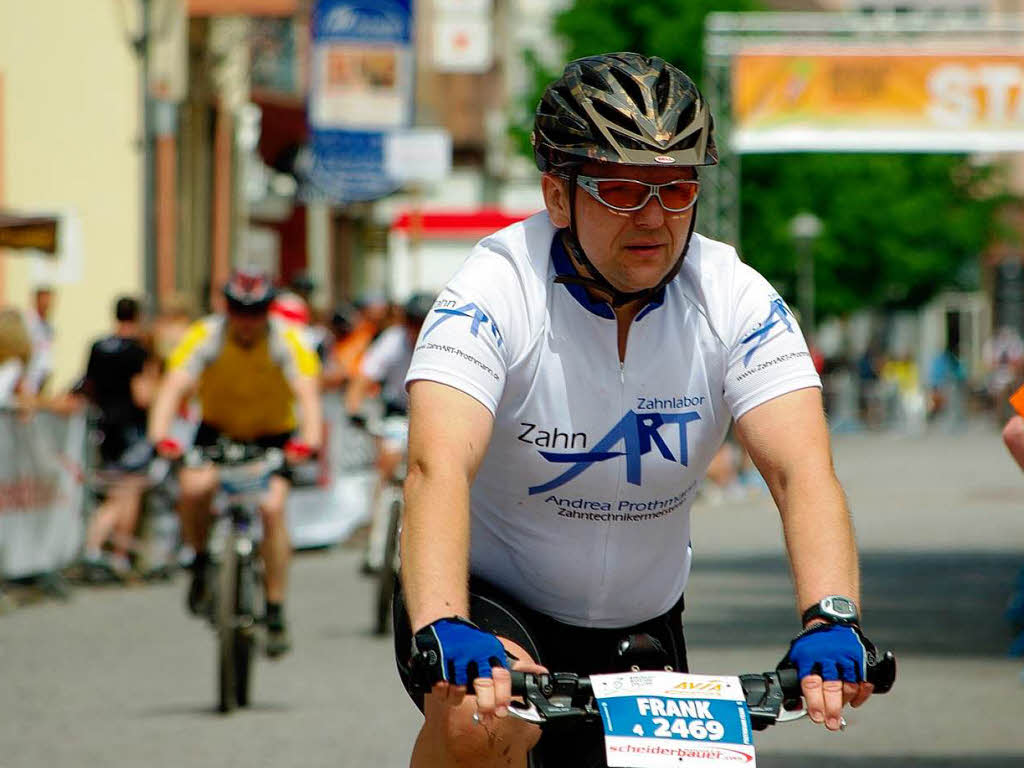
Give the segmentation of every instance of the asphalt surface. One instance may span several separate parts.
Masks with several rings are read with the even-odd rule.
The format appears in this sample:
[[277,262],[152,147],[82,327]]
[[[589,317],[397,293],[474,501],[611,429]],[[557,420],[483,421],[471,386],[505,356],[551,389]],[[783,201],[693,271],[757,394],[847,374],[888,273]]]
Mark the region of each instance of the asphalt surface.
[[[374,766],[406,766],[420,717],[403,693],[393,669],[390,641],[371,636],[371,583],[357,576],[358,552],[343,548],[299,554],[294,565],[289,608],[296,651],[274,664],[262,658],[257,665],[252,708],[226,717],[214,712],[214,644],[209,627],[183,614],[184,577],[169,584],[77,589],[67,604],[44,600],[0,617],[0,768],[162,766]],[[901,673],[895,691],[848,715],[848,731],[833,735],[803,721],[758,735],[758,764],[767,768],[825,766],[845,768],[1007,768],[1024,766],[1024,660],[1006,658],[1011,633],[1001,615],[1024,558],[1024,477],[1005,454],[995,428],[979,424],[964,434],[840,436],[835,441],[836,464],[853,507],[863,558],[865,627],[877,644],[896,650]],[[687,598],[687,632],[692,670],[726,674],[772,668],[796,627],[788,570],[782,551],[777,515],[766,494],[715,505],[702,501],[694,509],[695,566]]]

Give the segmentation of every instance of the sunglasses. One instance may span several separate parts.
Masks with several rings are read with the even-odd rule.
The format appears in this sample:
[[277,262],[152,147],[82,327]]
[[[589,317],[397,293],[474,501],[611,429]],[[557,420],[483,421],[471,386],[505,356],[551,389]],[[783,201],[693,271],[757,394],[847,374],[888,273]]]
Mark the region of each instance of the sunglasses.
[[614,210],[625,212],[640,210],[648,203],[652,196],[657,198],[666,211],[676,213],[686,211],[694,205],[698,196],[700,184],[698,180],[681,180],[658,184],[652,184],[633,179],[617,178],[601,178],[577,175],[577,183],[599,202]]

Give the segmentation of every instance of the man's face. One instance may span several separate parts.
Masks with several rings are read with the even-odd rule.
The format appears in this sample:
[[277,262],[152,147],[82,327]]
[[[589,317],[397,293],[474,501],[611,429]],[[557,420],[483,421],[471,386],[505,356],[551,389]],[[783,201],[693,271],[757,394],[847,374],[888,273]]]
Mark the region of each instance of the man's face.
[[[693,207],[679,213],[667,212],[653,195],[641,209],[628,212],[617,211],[596,200],[587,190],[577,187],[576,192],[576,231],[581,245],[587,256],[606,279],[620,291],[631,292],[653,287],[670,271],[682,253],[694,211]],[[644,167],[588,162],[580,170],[581,175],[602,178],[623,178],[658,184],[674,181],[696,179],[694,168]],[[567,180],[544,174],[542,186],[549,214],[556,227],[567,228],[571,224]]]
[[49,312],[52,304],[52,292],[49,290],[38,290],[35,294],[35,303],[37,314],[42,318],[47,318]]
[[241,347],[251,347],[260,341],[266,334],[268,327],[268,312],[255,313],[228,312],[228,332],[231,339]]

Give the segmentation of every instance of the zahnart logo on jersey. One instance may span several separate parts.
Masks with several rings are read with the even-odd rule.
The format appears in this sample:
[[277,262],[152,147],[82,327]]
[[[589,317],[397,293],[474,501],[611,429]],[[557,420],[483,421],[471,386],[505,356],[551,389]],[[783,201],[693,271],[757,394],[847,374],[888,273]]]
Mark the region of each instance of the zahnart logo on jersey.
[[460,307],[455,307],[455,302],[442,300],[436,303],[433,311],[441,316],[427,330],[423,335],[424,341],[440,325],[455,318],[466,318],[470,320],[470,334],[476,338],[482,328],[488,328],[498,347],[502,347],[503,341],[502,335],[494,321],[474,303],[468,303]]
[[[631,409],[588,451],[538,451],[544,459],[553,464],[572,464],[569,468],[544,484],[528,488],[530,495],[547,492],[568,483],[596,463],[625,457],[627,480],[632,485],[642,485],[642,458],[656,449],[665,460],[688,466],[687,424],[702,418],[696,411],[672,413],[656,412],[638,413]],[[551,430],[531,430],[519,437],[524,442],[542,445],[536,438],[541,435],[552,438]],[[571,447],[577,445],[577,439],[585,446],[587,437],[582,433],[557,433],[553,436],[564,435],[564,445]]]
[[741,340],[741,345],[751,345],[745,354],[743,360],[744,367],[748,367],[756,351],[762,347],[770,338],[773,330],[781,325],[790,333],[794,333],[795,329],[791,312],[781,297],[773,296],[770,302],[768,316],[756,329]]

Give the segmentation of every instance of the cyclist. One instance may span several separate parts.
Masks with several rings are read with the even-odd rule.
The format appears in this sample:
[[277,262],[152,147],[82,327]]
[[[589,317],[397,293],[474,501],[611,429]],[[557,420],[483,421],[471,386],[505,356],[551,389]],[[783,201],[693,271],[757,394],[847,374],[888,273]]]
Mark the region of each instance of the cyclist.
[[[811,718],[837,731],[844,703],[862,704],[871,693],[863,679],[866,642],[857,625],[858,564],[848,509],[832,466],[818,376],[790,309],[763,278],[739,260],[733,248],[694,233],[700,167],[717,163],[710,109],[688,76],[662,59],[618,52],[573,61],[546,91],[536,111],[533,139],[546,210],[483,239],[437,300],[420,336],[409,372],[410,430],[402,551],[402,594],[396,598],[395,658],[407,686],[414,670],[437,682],[420,704],[426,716],[412,755],[412,766],[523,765],[539,734],[536,727],[506,716],[510,686],[506,667],[595,673],[613,671],[617,643],[625,634],[646,633],[661,645],[675,670],[687,670],[681,615],[691,556],[689,507],[732,418],[738,438],[770,486],[782,518],[804,630],[793,642],[784,662],[797,666]],[[546,765],[572,765],[577,744],[550,742],[547,733],[538,749]]]
[[[299,328],[267,317],[275,292],[268,274],[246,267],[233,272],[222,291],[227,303],[227,316],[213,315],[194,322],[171,357],[149,421],[149,436],[162,456],[179,456],[181,448],[169,435],[170,422],[182,399],[195,387],[203,415],[194,439],[197,446],[214,445],[221,436],[237,441],[284,449],[287,465],[309,460],[321,444],[321,415],[318,386],[319,362]],[[283,610],[291,548],[284,515],[290,482],[287,468],[273,476],[262,508],[263,535],[262,552],[265,565],[267,652],[272,658],[286,653],[291,647]],[[182,468],[179,478],[181,489],[180,510],[184,542],[195,550],[188,600],[190,610],[199,614],[205,602],[208,555],[206,551],[210,505],[218,483],[214,467]]]
[[[369,394],[379,385],[383,406],[383,417],[381,433],[377,440],[377,461],[378,483],[374,491],[374,501],[378,498],[383,486],[393,478],[405,457],[407,442],[407,422],[408,400],[404,382],[412,357],[414,345],[425,319],[432,308],[434,295],[425,293],[415,293],[403,305],[402,322],[387,329],[371,344],[345,394],[346,413],[358,425],[364,423],[363,404]],[[372,514],[371,525],[363,567],[363,573],[375,573],[382,565],[387,525],[375,501],[371,506]]]

